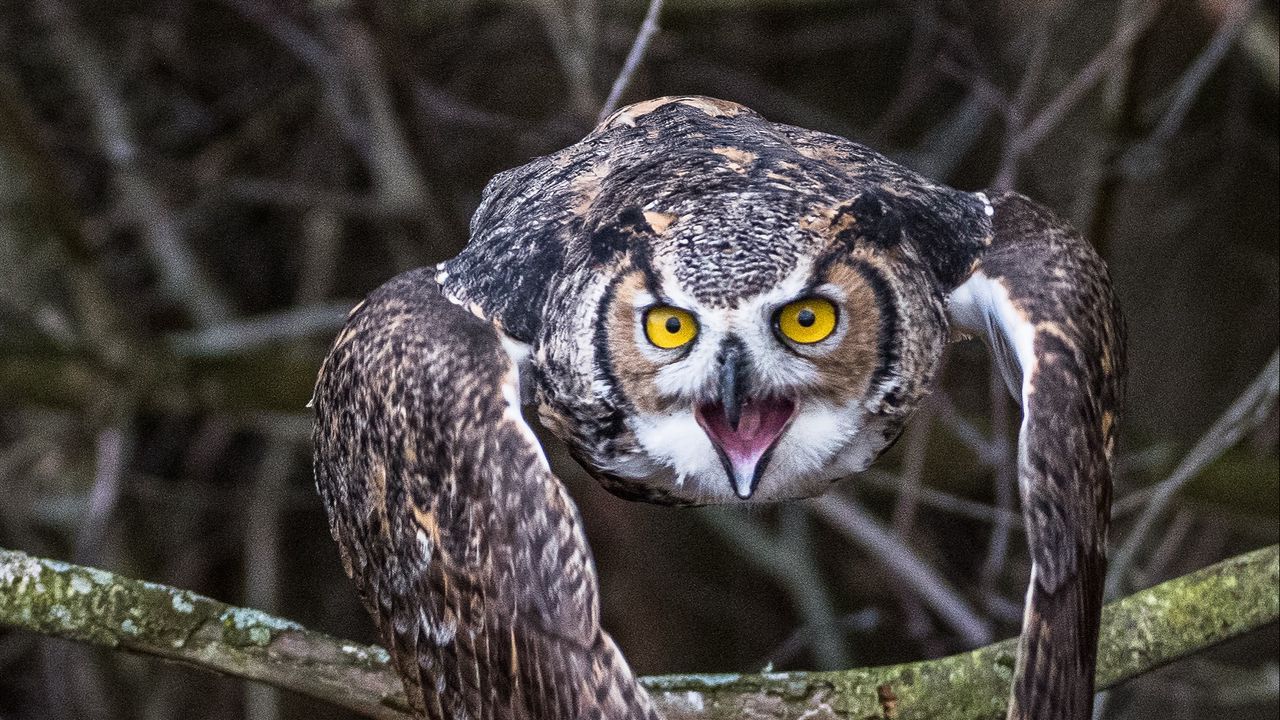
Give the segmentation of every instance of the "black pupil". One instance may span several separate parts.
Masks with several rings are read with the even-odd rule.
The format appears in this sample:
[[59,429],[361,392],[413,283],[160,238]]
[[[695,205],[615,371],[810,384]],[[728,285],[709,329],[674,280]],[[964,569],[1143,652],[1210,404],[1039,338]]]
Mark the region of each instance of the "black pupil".
[[816,321],[816,316],[811,309],[805,308],[799,312],[796,319],[799,325],[803,327],[811,327]]
[[681,320],[678,317],[672,316],[665,321],[665,328],[668,333],[675,334],[679,332],[682,326]]

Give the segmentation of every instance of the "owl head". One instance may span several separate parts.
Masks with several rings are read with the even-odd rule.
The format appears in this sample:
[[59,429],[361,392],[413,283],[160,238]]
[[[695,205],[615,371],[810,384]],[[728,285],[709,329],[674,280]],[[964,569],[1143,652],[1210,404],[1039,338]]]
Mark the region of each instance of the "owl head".
[[622,495],[671,504],[775,500],[820,494],[831,481],[862,470],[890,443],[930,385],[948,335],[942,298],[967,267],[949,267],[946,259],[966,257],[991,236],[982,198],[931,183],[865,148],[840,138],[767,122],[742,106],[706,98],[665,98],[622,109],[577,145],[494,178],[472,223],[472,244],[439,275],[449,292],[528,347],[531,386],[541,419],[608,488]]

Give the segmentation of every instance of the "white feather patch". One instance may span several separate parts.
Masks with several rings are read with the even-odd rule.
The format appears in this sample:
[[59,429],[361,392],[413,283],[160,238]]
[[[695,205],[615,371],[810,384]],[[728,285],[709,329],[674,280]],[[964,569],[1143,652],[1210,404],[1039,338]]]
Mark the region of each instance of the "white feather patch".
[[1034,348],[1035,326],[1011,301],[1007,287],[998,280],[989,279],[980,269],[948,297],[948,309],[954,322],[969,331],[983,333],[991,346],[997,363],[1013,396],[1024,408],[1028,401],[1036,364]]
[[524,418],[523,407],[526,398],[521,389],[521,369],[523,364],[527,362],[530,356],[530,346],[510,338],[499,332],[499,338],[503,349],[509,357],[512,367],[510,372],[505,377],[500,390],[508,407],[504,412],[504,418],[513,423],[524,438],[532,451],[536,454],[545,470],[550,473],[549,463],[535,434]]
[[[1036,331],[1034,324],[1012,303],[1007,287],[999,281],[989,278],[978,270],[948,297],[948,308],[954,322],[968,330],[983,333],[987,338],[998,366],[1011,393],[1023,408],[1023,416],[1019,431],[1019,457],[1025,457],[1027,436],[1028,411],[1037,363],[1034,346]],[[1020,476],[1020,482],[1025,482],[1025,478]]]

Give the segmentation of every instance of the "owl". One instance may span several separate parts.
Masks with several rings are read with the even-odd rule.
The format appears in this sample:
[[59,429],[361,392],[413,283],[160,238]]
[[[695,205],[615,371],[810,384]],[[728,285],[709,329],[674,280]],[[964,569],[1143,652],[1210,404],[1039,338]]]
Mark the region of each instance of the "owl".
[[1088,244],[1049,212],[1022,196],[963,192],[931,181],[847,139],[768,121],[741,105],[704,97],[667,97],[622,108],[577,144],[494,177],[471,222],[471,241],[455,259],[397,277],[356,308],[322,368],[316,391],[316,477],[347,569],[395,659],[416,712],[427,718],[657,718],[654,708],[600,623],[595,574],[574,506],[550,470],[522,411],[529,406],[593,477],[622,497],[674,505],[779,501],[811,496],[866,468],[895,438],[930,389],[950,339],[963,333],[983,335],[1021,411],[1018,469],[1033,566],[1008,717],[1029,720],[1082,720],[1090,716],[1110,498],[1110,477],[1125,370],[1122,321],[1105,266]]

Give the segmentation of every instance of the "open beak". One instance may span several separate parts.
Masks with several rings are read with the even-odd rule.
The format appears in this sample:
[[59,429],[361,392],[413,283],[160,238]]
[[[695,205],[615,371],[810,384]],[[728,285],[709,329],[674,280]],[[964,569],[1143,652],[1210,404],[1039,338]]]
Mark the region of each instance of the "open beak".
[[746,382],[749,366],[738,345],[729,343],[722,352],[718,401],[695,405],[695,418],[716,448],[736,495],[744,501],[752,496],[769,462],[772,450],[786,429],[795,412],[796,404],[792,399],[771,397],[759,398],[751,396]]

